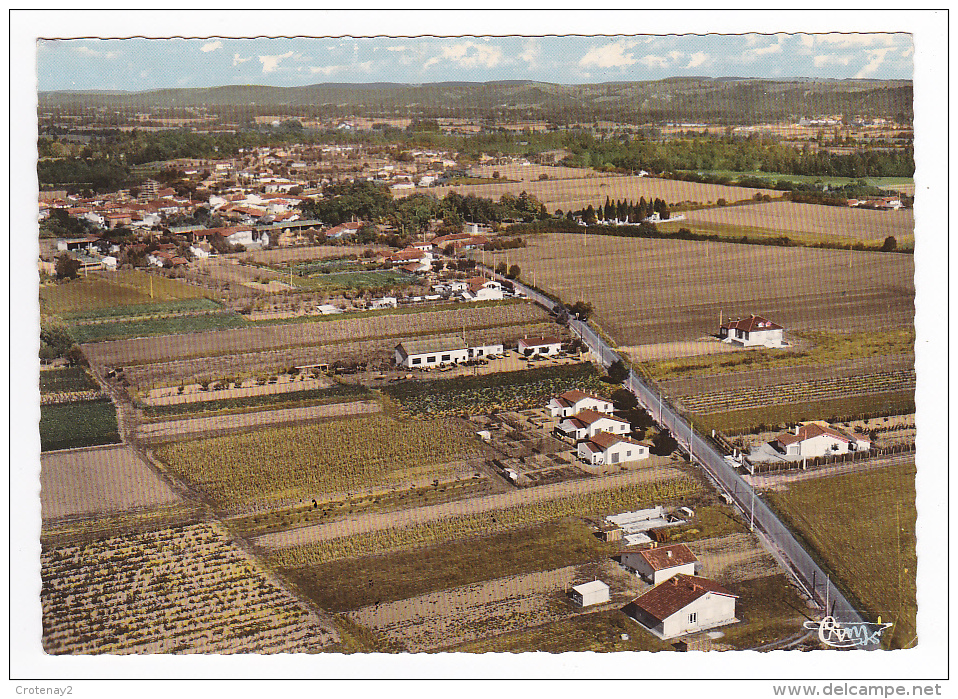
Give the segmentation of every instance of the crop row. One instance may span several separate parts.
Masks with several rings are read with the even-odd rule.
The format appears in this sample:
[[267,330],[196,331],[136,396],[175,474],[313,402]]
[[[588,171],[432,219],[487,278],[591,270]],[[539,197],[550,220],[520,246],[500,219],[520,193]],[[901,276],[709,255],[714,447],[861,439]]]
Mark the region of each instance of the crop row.
[[93,381],[84,369],[80,367],[66,367],[40,371],[39,384],[41,394],[56,393],[70,393],[90,390],[98,388],[97,384]]
[[564,517],[578,517],[638,509],[692,497],[700,493],[699,483],[688,476],[670,480],[629,486],[592,493],[586,493],[518,506],[504,510],[445,518],[416,525],[327,540],[277,551],[270,558],[279,567],[290,569],[302,568],[334,560],[382,553],[431,545],[454,539],[461,539],[504,529],[549,521]]
[[108,398],[41,406],[39,428],[42,451],[69,449],[121,442],[115,407]]
[[212,312],[198,315],[176,315],[123,321],[119,319],[109,323],[83,324],[75,322],[68,324],[70,334],[79,343],[85,343],[174,334],[203,332],[213,330],[221,330],[245,327],[248,322],[238,314],[231,312]]
[[913,389],[917,383],[913,369],[871,374],[757,387],[682,397],[681,401],[685,408],[693,412],[706,413],[745,409],[767,405],[797,403],[856,395],[880,393]]
[[212,525],[201,524],[151,533],[117,537],[66,547],[45,547],[41,557],[42,581],[43,646],[48,653],[59,654],[170,652],[287,652],[325,645],[332,640],[328,632],[286,591],[273,584],[253,562]]
[[202,312],[213,312],[223,310],[223,305],[205,297],[165,302],[159,302],[147,304],[122,305],[85,311],[59,314],[65,320],[80,323],[133,318]]
[[542,406],[553,396],[573,388],[591,392],[603,393],[607,390],[591,363],[553,367],[549,367],[433,381],[419,381],[385,387],[382,391],[400,402],[404,410],[413,414],[433,416],[485,413],[501,410],[523,410]]

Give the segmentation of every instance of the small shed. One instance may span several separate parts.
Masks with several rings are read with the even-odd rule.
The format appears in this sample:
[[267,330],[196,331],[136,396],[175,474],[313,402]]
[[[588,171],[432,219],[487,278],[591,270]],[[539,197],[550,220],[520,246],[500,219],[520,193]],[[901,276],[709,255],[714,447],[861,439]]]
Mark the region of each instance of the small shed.
[[609,524],[605,524],[599,528],[598,533],[601,540],[608,542],[621,541],[623,537],[623,530],[618,526]]
[[577,585],[572,588],[572,598],[573,602],[582,607],[589,606],[606,602],[610,600],[609,586],[605,583],[599,580],[595,580],[590,582]]

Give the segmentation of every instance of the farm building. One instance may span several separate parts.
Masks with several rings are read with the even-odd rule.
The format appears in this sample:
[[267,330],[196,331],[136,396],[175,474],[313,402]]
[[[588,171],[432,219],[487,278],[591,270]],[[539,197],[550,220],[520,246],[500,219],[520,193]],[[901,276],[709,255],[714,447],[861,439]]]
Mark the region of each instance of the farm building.
[[502,284],[498,281],[486,279],[481,277],[478,277],[468,280],[468,288],[462,292],[463,298],[468,301],[500,300],[504,297],[503,292]]
[[[651,543],[652,539],[647,533],[653,530],[672,525],[683,524],[687,521],[679,517],[667,515],[662,505],[656,507],[613,515],[606,517],[606,521],[621,528],[624,533],[626,544],[630,546]],[[680,509],[680,514],[685,515]]]
[[571,596],[574,603],[582,607],[590,606],[610,601],[610,587],[605,583],[599,580],[595,580],[590,582],[577,585],[572,588]]
[[676,544],[667,546],[659,546],[639,551],[626,551],[620,552],[620,560],[623,566],[634,571],[653,585],[657,585],[678,574],[694,575],[697,558],[685,544]]
[[575,441],[592,437],[601,432],[608,432],[614,434],[628,434],[631,430],[631,425],[628,421],[592,410],[587,409],[581,411],[559,423],[555,429],[556,435],[566,437]]
[[503,344],[469,346],[459,338],[430,338],[422,340],[413,340],[401,343],[395,347],[395,364],[407,368],[419,368],[455,364],[479,358],[502,354],[503,350]]
[[735,603],[737,596],[711,580],[686,574],[678,574],[657,585],[635,599],[625,607],[624,612],[658,638],[667,639],[698,632],[736,622],[735,613]]
[[532,338],[521,338],[518,342],[518,352],[526,357],[535,355],[544,356],[553,356],[557,354],[561,351],[561,339],[553,337],[536,337]]
[[811,458],[828,455],[835,455],[858,451],[867,451],[872,447],[869,438],[853,432],[845,432],[829,425],[823,421],[812,421],[803,423],[792,431],[781,434],[769,443],[776,450],[787,456],[800,456],[804,458]]
[[369,303],[370,308],[377,309],[396,308],[398,305],[398,300],[394,297],[373,298]]
[[592,465],[615,464],[631,462],[649,458],[649,447],[626,436],[616,435],[605,432],[600,432],[590,438],[579,443],[577,447],[577,453],[580,459]]
[[568,417],[584,410],[590,410],[611,415],[613,408],[612,402],[600,397],[573,389],[552,398],[546,407],[552,417]]
[[764,318],[753,314],[747,318],[728,322],[720,326],[720,338],[723,342],[738,344],[746,347],[761,346],[776,348],[784,346],[783,333],[783,327]]

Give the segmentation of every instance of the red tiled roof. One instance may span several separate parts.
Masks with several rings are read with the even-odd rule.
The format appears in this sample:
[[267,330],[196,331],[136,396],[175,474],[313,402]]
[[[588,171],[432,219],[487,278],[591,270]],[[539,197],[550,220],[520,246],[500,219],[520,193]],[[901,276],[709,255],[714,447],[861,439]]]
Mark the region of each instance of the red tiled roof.
[[764,318],[753,314],[747,318],[729,322],[721,327],[731,330],[740,330],[746,332],[751,332],[759,330],[772,330],[783,329],[783,327]]
[[559,399],[563,399],[571,404],[575,403],[587,398],[608,402],[607,400],[595,395],[583,392],[576,389],[571,389],[557,396]]
[[628,437],[613,434],[605,432],[600,432],[589,439],[589,442],[597,446],[600,450],[604,451],[616,444],[623,442],[639,446],[645,446],[640,443]]
[[579,426],[584,427],[592,424],[601,419],[608,419],[622,423],[626,423],[627,421],[611,416],[607,414],[598,412],[590,409],[586,409],[577,413],[569,419],[579,423]]
[[791,432],[782,433],[774,439],[781,444],[786,445],[808,440],[822,435],[826,435],[843,442],[848,443],[856,440],[869,441],[866,437],[855,434],[850,435],[835,428],[823,426],[815,423],[807,423],[798,428],[798,434]]
[[717,583],[704,578],[682,574],[678,574],[661,583],[634,600],[632,604],[645,612],[654,619],[661,622],[678,612],[707,593],[712,593],[730,597],[737,597]]
[[640,551],[639,555],[648,562],[654,571],[662,570],[673,567],[685,565],[697,562],[697,558],[685,544],[675,544]]

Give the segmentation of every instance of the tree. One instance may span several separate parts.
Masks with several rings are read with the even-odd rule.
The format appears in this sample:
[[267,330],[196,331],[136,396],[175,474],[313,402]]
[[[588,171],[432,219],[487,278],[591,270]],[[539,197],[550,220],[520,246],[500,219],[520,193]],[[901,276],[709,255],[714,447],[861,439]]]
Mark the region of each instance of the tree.
[[594,309],[593,305],[589,302],[578,300],[570,307],[569,312],[579,320],[584,321],[588,321]]
[[519,277],[521,272],[520,267],[516,264],[514,264],[509,267],[508,272],[506,276],[510,279],[515,279]]
[[618,410],[630,410],[636,408],[638,405],[638,400],[634,394],[626,389],[621,388],[614,391],[611,397],[614,407]]
[[55,269],[57,279],[76,279],[79,275],[80,262],[65,254],[58,256]]
[[888,252],[893,251],[897,249],[897,239],[893,236],[888,236],[884,241],[880,249],[884,252]]
[[608,373],[608,377],[611,382],[618,384],[622,383],[629,377],[629,370],[621,359],[618,359],[609,366]]
[[595,209],[591,203],[586,209],[583,218],[584,222],[588,225],[593,225],[598,221]]
[[495,179],[500,179],[501,176],[499,171],[494,171],[492,175],[492,178]]
[[507,266],[504,261],[500,261],[496,266],[495,270],[497,274],[505,276],[507,273]]
[[679,446],[674,437],[667,431],[664,430],[657,433],[652,439],[652,446],[650,450],[650,454],[661,456],[668,456]]

